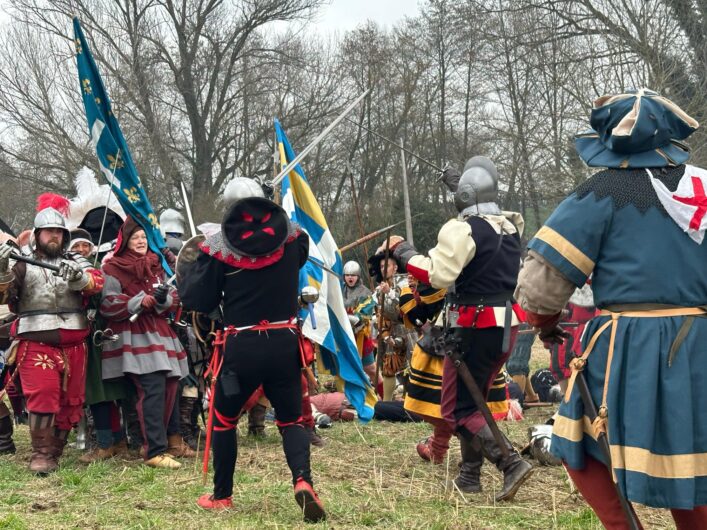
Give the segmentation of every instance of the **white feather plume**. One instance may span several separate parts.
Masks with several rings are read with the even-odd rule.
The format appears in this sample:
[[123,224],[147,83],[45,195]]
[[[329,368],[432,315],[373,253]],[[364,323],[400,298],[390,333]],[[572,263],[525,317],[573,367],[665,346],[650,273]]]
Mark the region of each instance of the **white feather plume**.
[[70,199],[70,215],[67,223],[69,230],[72,230],[80,225],[87,213],[91,210],[105,205],[108,199],[108,208],[118,214],[121,218],[125,219],[126,215],[115,196],[112,192],[109,193],[109,184],[99,184],[95,174],[92,170],[84,166],[77,174],[75,178],[75,185],[77,193],[76,197]]

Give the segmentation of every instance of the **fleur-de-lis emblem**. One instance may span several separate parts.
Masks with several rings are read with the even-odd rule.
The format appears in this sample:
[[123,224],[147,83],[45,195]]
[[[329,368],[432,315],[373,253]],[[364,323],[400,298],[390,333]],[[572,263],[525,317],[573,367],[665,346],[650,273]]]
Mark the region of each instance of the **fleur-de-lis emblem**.
[[107,158],[109,162],[110,168],[111,170],[115,170],[116,168],[121,169],[124,167],[124,162],[116,153],[116,156],[111,155],[107,155]]
[[92,93],[92,89],[91,85],[90,80],[86,78],[87,79],[83,79],[82,83],[84,92],[87,94],[91,94]]
[[157,229],[159,228],[159,223],[157,218],[155,214],[154,213],[150,213],[149,215],[148,213],[148,219],[152,226]]
[[79,38],[76,38],[75,40],[75,44],[76,54],[79,55],[82,53],[82,47],[81,42]]
[[95,101],[97,105],[101,105],[102,102],[101,98],[97,97],[96,96]]
[[140,198],[137,189],[134,187],[130,187],[132,188],[127,188],[123,190],[126,195],[127,199],[133,204],[134,204],[140,201]]
[[34,366],[40,367],[44,370],[49,369],[54,369],[55,365],[52,359],[48,355],[44,354],[37,354],[34,360]]

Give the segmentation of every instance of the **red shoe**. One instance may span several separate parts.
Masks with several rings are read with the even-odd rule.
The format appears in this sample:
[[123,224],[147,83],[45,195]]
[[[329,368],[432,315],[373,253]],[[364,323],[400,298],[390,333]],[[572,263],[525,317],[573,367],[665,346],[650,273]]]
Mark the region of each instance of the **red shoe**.
[[430,447],[429,438],[420,442],[416,445],[416,449],[419,456],[424,460],[436,465],[444,463],[444,456],[434,453]]
[[232,497],[228,497],[223,499],[214,499],[213,494],[204,494],[198,499],[197,504],[202,508],[207,510],[211,510],[218,511],[233,508]]
[[326,519],[326,514],[324,510],[323,505],[314,491],[311,485],[302,478],[299,478],[296,483],[294,489],[296,501],[302,510],[305,522],[315,523]]

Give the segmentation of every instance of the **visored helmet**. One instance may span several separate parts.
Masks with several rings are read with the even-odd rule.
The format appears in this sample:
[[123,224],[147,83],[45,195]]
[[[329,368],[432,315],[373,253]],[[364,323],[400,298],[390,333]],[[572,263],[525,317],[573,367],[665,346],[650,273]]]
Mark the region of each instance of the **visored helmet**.
[[[454,196],[455,205],[460,213],[468,208],[473,207],[477,207],[483,204],[491,204],[495,205],[498,197],[498,173],[496,167],[490,159],[480,156],[476,156],[469,160],[465,166],[465,170],[460,178],[457,190]],[[499,211],[487,213],[501,213],[496,205],[494,209]]]

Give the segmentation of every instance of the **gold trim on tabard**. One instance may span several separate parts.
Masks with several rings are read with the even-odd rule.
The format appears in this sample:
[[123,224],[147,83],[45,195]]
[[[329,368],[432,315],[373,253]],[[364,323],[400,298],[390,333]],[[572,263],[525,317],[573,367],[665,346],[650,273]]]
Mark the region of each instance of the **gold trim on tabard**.
[[670,479],[689,479],[699,476],[707,476],[707,453],[697,453],[673,455],[662,455],[653,453],[644,448],[610,445],[612,466],[617,469],[642,473],[654,477]]
[[420,297],[422,302],[426,304],[432,304],[437,302],[441,300],[445,297],[447,289],[441,289],[429,295],[421,295]]
[[581,442],[585,435],[587,435],[595,439],[594,431],[588,416],[583,416],[582,419],[574,420],[564,416],[558,415],[553,425],[553,433],[554,435],[576,443]]
[[405,315],[415,308],[417,304],[416,300],[413,298],[399,307],[401,313],[405,314]]
[[548,226],[544,226],[536,233],[535,238],[542,240],[553,248],[583,273],[588,277],[591,273],[595,264],[592,260],[563,236]]
[[405,398],[404,405],[405,410],[408,411],[440,419],[442,419],[441,409],[440,405],[415,399],[408,394]]

